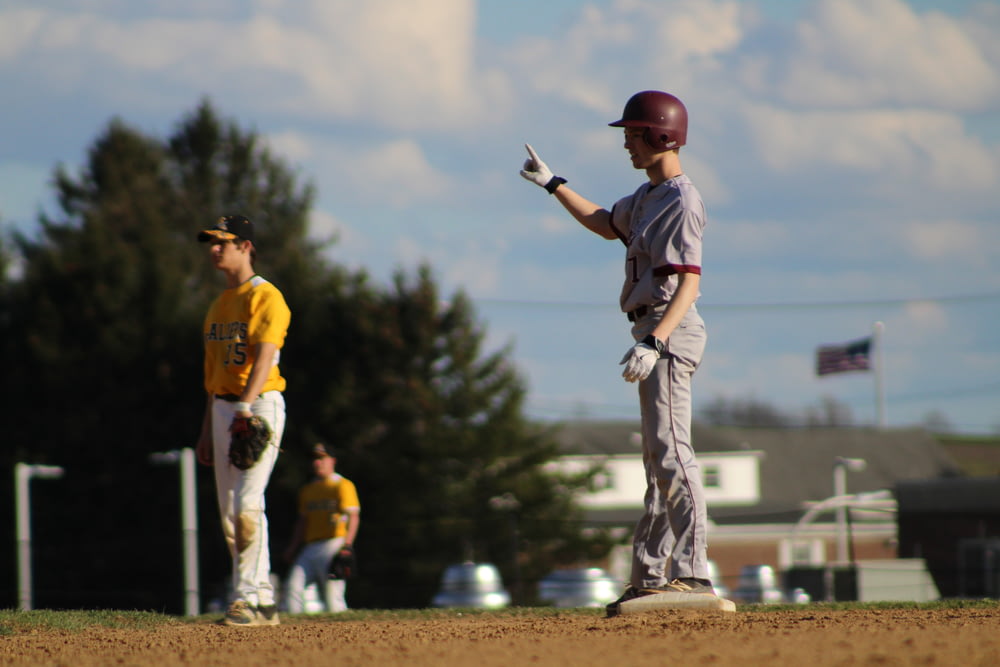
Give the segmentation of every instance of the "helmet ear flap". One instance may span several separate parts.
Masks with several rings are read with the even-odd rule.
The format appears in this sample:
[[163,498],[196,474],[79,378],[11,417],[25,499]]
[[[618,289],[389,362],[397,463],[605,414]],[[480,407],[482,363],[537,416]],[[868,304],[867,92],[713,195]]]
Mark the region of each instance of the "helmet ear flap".
[[661,128],[645,127],[642,136],[646,144],[655,150],[660,151],[665,150],[670,141],[667,133]]

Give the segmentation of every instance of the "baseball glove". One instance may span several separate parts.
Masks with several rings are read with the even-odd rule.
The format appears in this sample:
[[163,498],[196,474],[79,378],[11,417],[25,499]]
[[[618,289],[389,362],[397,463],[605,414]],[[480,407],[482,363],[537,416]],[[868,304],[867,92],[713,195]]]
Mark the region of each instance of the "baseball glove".
[[262,453],[271,440],[271,430],[267,422],[257,415],[248,418],[235,417],[230,427],[231,438],[229,452],[229,461],[237,468],[241,470],[247,470],[257,463]]
[[329,576],[330,579],[351,579],[357,576],[357,560],[355,552],[351,546],[344,546],[333,558],[330,565]]

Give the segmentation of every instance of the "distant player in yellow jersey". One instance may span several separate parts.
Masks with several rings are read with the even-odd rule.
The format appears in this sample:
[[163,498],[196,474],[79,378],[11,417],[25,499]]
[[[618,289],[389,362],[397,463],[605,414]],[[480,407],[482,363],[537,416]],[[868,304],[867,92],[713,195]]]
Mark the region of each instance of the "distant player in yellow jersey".
[[354,483],[335,472],[336,458],[332,449],[320,442],[313,447],[313,471],[316,479],[302,488],[299,495],[299,513],[291,543],[285,555],[289,561],[295,558],[286,582],[286,600],[288,613],[302,613],[304,609],[304,590],[309,583],[315,583],[324,599],[327,611],[338,612],[347,610],[345,595],[346,582],[341,579],[328,579],[328,571],[333,558],[343,547],[353,547],[360,522],[360,504]]
[[[227,287],[211,306],[204,321],[204,385],[208,398],[196,451],[199,462],[214,467],[217,495],[224,535],[233,561],[233,596],[223,622],[235,626],[277,625],[279,621],[271,579],[267,521],[263,496],[277,458],[285,423],[284,380],[277,366],[290,321],[290,311],[279,289],[255,273],[253,265],[256,253],[253,223],[243,216],[227,216],[198,234],[198,241],[209,244],[211,262],[226,277]],[[237,421],[256,415],[266,420],[272,431],[272,441],[254,466],[242,472],[229,462],[230,427]]]

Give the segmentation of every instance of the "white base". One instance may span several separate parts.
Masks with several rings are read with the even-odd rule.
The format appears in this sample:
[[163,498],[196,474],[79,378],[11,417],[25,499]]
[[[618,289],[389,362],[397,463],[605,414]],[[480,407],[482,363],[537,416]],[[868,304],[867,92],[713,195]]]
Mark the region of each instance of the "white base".
[[619,615],[633,614],[662,609],[691,609],[714,610],[728,612],[735,612],[736,606],[734,602],[714,595],[673,592],[666,592],[634,598],[619,604]]

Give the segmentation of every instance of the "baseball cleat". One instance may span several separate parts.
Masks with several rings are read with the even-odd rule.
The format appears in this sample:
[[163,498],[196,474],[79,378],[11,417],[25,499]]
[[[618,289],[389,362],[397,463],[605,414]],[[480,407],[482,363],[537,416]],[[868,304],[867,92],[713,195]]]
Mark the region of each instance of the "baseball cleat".
[[256,621],[258,625],[279,625],[280,621],[276,604],[266,606],[262,605],[257,607],[256,612]]
[[257,614],[254,608],[248,602],[241,600],[237,600],[230,604],[223,619],[223,624],[231,626],[244,627],[258,625]]
[[711,584],[707,584],[697,579],[691,578],[684,579],[675,579],[667,584],[657,587],[643,588],[639,590],[640,595],[649,595],[669,592],[698,594],[715,595],[715,591]]
[[[606,606],[607,617],[611,618],[626,613],[635,613],[642,610],[664,608],[696,608],[719,609],[725,611],[735,611],[735,606],[732,602],[717,597],[712,586],[696,579],[675,579],[662,586],[637,589],[630,584],[619,599]],[[633,601],[644,600],[638,603]]]
[[639,590],[629,584],[622,595],[616,600],[606,605],[606,609],[607,617],[610,618],[620,614],[620,607],[621,603],[634,599],[642,595]]

